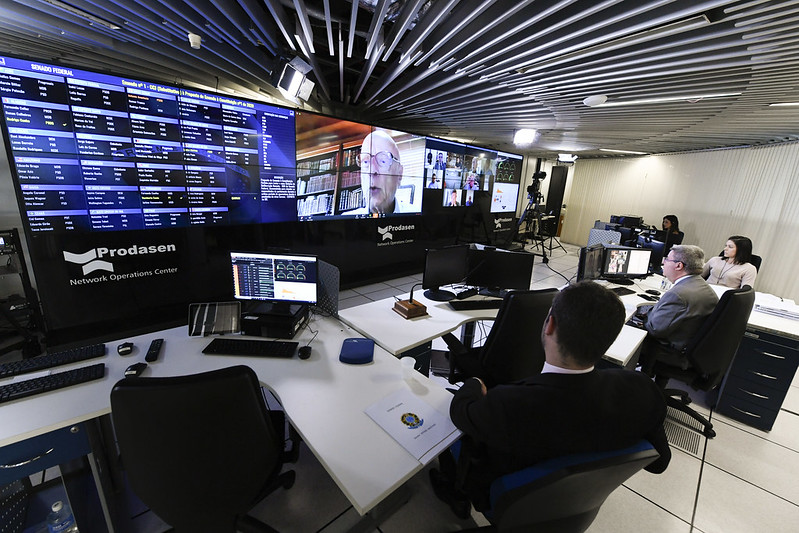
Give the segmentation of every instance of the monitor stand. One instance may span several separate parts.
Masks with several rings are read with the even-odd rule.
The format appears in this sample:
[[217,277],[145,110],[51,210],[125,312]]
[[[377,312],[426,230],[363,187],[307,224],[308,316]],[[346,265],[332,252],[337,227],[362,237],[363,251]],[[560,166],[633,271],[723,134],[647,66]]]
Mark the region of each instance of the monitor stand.
[[506,295],[507,291],[502,289],[496,288],[481,288],[478,293],[483,296],[493,297],[498,298],[502,298]]
[[438,288],[432,288],[424,291],[424,297],[432,301],[441,302],[446,302],[452,300],[456,298],[456,294],[450,291]]
[[612,279],[609,279],[608,281],[617,285],[633,285],[634,283],[633,279],[623,278],[614,279],[616,278]]
[[287,302],[254,302],[246,306],[245,311],[247,314],[256,315],[289,316],[287,317],[295,316],[303,312],[303,308],[308,308],[307,304],[294,304]]

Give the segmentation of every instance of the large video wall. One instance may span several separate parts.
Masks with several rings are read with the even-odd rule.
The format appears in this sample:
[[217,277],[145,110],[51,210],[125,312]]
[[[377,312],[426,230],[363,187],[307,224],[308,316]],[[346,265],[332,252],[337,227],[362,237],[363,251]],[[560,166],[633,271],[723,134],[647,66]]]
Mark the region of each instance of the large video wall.
[[[130,320],[131,325],[173,315],[189,301],[213,301],[229,293],[228,251],[312,245],[306,252],[342,258],[341,242],[331,251],[319,236],[333,234],[345,240],[366,269],[371,258],[379,265],[411,260],[422,252],[389,245],[414,243],[419,235],[451,231],[449,219],[440,219],[441,213],[456,214],[479,204],[494,214],[515,212],[521,173],[522,157],[427,137],[229,96],[16,58],[0,57],[0,95],[3,135],[33,267],[48,327],[53,330],[92,326],[113,320]],[[399,218],[422,220],[426,214],[434,230],[398,220],[378,235],[374,224]],[[82,302],[81,312],[75,312],[75,302]],[[336,223],[335,233],[323,228]],[[398,236],[386,243],[386,234]]]

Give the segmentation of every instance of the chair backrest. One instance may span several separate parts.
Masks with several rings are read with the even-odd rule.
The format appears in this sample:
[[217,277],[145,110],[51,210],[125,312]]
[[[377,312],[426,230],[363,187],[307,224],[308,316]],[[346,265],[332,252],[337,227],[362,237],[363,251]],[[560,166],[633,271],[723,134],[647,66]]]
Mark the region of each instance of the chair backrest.
[[624,449],[602,452],[579,453],[549,460],[499,478],[492,483],[490,490],[491,510],[486,514],[499,531],[508,531],[573,533],[585,531],[593,521],[608,495],[630,477],[660,456],[649,441],[641,440],[634,445]]
[[507,383],[540,373],[544,362],[544,353],[540,338],[541,328],[550,308],[553,298],[558,293],[557,289],[511,291],[505,296],[489,334],[480,353],[480,359],[483,367],[489,374],[495,383]]
[[162,519],[179,531],[234,531],[237,515],[243,515],[261,498],[265,487],[281,466],[282,443],[271,423],[257,376],[248,366],[237,366],[188,376],[156,378],[126,378],[116,384],[111,393],[112,419],[123,463],[133,492]]
[[614,244],[620,244],[621,240],[621,233],[613,230],[595,229],[591,229],[589,232],[589,237],[587,246],[591,246],[595,244],[603,243]]
[[691,342],[686,346],[685,353],[692,366],[691,371],[698,375],[691,385],[704,390],[709,390],[719,384],[731,363],[746,330],[748,319],[754,304],[755,291],[748,285],[740,289],[724,291],[712,314],[707,318]]
[[750,263],[754,266],[758,272],[760,268],[762,263],[762,257],[758,255],[752,254],[750,259]]

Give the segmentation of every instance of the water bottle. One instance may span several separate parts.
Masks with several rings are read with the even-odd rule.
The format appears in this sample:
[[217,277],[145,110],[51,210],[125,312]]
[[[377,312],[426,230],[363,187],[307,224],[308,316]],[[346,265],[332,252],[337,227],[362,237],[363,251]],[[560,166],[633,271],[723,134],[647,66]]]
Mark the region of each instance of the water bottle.
[[78,529],[73,516],[70,506],[60,501],[56,501],[51,508],[52,512],[47,515],[48,533],[79,533]]

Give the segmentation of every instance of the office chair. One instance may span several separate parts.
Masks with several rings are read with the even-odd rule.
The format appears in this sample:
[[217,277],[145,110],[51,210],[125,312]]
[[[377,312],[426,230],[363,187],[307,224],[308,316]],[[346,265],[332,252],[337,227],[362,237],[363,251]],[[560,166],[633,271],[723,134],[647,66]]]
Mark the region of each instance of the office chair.
[[721,383],[730,366],[747,327],[747,322],[755,300],[755,291],[748,285],[740,289],[726,291],[722,295],[712,314],[707,318],[694,338],[681,352],[664,347],[659,347],[673,360],[675,355],[679,354],[682,365],[678,366],[657,359],[651,372],[656,382],[665,391],[667,398],[667,405],[686,414],[701,424],[703,428],[702,433],[708,438],[713,438],[716,434],[709,420],[688,406],[691,400],[686,391],[675,389],[666,389],[669,379],[675,379],[687,384],[695,390],[711,391]]
[[541,372],[544,361],[544,353],[540,338],[540,331],[549,310],[557,289],[511,291],[505,296],[485,343],[480,347],[467,348],[450,332],[442,337],[449,349],[449,382],[453,384],[471,377],[480,377],[488,387],[518,380]]
[[259,501],[280,486],[287,489],[294,485],[294,471],[280,472],[284,462],[296,460],[296,453],[284,451],[283,429],[285,420],[282,412],[268,411],[258,379],[248,366],[235,366],[188,376],[153,378],[126,378],[116,384],[111,393],[112,418],[122,462],[133,492],[157,515],[179,532],[276,532],[272,528],[245,514]]
[[589,237],[587,246],[591,246],[595,244],[603,243],[612,244],[619,244],[621,241],[621,234],[619,231],[599,229],[594,228],[589,231]]
[[749,262],[754,266],[758,272],[760,268],[762,263],[762,257],[758,255],[752,254]]
[[540,533],[580,533],[586,531],[597,515],[601,506],[612,492],[634,474],[658,458],[659,454],[648,441],[642,440],[632,446],[615,451],[579,453],[548,460],[496,479],[490,487],[490,509],[482,512],[492,525],[466,530],[471,532],[486,531]]

